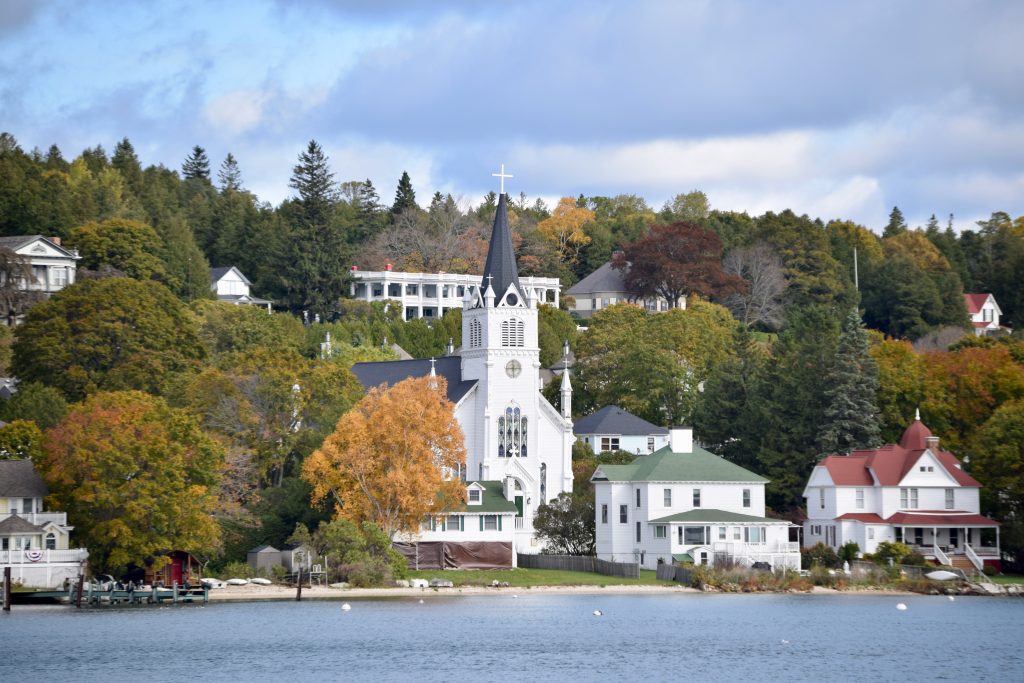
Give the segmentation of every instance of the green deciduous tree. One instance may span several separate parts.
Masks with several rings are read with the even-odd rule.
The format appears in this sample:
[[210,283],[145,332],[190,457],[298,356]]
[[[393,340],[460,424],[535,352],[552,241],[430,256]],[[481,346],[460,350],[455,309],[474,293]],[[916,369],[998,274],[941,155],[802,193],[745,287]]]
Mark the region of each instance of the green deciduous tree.
[[161,399],[137,391],[100,393],[73,407],[61,422],[47,432],[39,469],[49,488],[52,507],[66,511],[78,539],[90,549],[90,563],[94,571],[120,572],[131,563],[140,564],[149,557],[158,557],[171,550],[211,552],[219,545],[218,527],[211,516],[218,473],[224,455],[200,429],[198,423],[182,411],[171,408]]
[[31,310],[20,328],[14,347],[14,369],[24,381],[37,381],[60,389],[68,399],[77,400],[98,390],[136,388],[158,393],[172,373],[194,370],[203,356],[193,315],[161,283],[122,278],[77,282]]
[[18,391],[8,400],[0,403],[0,418],[9,422],[17,420],[31,420],[44,430],[50,428],[62,419],[67,411],[67,404],[60,390],[35,382],[23,382],[18,385]]
[[43,434],[37,424],[31,421],[23,420],[15,420],[0,427],[0,459],[27,459],[38,462],[42,455]]
[[163,248],[160,238],[153,228],[141,222],[127,219],[110,219],[98,223],[94,222],[73,228],[68,239],[69,246],[77,249],[81,258],[79,267],[92,271],[116,275],[120,274],[137,279],[155,279],[167,283],[168,275],[166,267],[159,255]]
[[547,550],[558,554],[579,555],[593,555],[595,546],[595,532],[596,524],[593,494],[577,495],[565,492],[553,500],[538,507],[533,522],[536,535],[545,542]]

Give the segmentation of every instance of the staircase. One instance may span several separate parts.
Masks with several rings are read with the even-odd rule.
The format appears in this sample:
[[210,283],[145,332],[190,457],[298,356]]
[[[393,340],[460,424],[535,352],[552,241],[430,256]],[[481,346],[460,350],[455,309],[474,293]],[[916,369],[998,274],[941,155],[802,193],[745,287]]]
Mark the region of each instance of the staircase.
[[964,555],[950,555],[949,558],[951,561],[951,566],[962,570],[969,575],[975,574],[976,569],[972,562]]

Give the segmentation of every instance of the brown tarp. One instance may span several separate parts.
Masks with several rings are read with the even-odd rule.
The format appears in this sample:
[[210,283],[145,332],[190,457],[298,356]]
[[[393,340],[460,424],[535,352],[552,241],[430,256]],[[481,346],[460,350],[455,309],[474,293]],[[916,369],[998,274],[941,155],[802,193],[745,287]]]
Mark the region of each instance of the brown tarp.
[[393,547],[406,558],[410,569],[491,569],[512,567],[513,551],[511,542],[465,542],[459,543],[438,541],[417,543],[393,543]]

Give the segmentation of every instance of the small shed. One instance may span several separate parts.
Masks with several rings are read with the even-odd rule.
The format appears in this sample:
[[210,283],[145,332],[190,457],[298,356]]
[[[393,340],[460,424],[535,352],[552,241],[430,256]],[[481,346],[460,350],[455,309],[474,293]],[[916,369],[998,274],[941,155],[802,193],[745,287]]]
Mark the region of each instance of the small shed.
[[176,550],[167,553],[165,557],[167,561],[157,568],[153,567],[156,563],[155,558],[147,558],[142,568],[136,568],[128,573],[124,578],[151,585],[156,585],[170,587],[176,584],[183,585],[187,581],[194,584],[198,581],[198,574],[202,564],[190,553],[186,551]]
[[286,568],[289,573],[296,573],[300,567],[305,571],[310,571],[315,560],[315,552],[307,545],[303,543],[297,544],[286,544],[280,554],[281,558],[280,563]]
[[269,545],[261,545],[248,551],[247,556],[247,564],[256,570],[261,570],[269,572],[273,566],[282,564],[282,552]]

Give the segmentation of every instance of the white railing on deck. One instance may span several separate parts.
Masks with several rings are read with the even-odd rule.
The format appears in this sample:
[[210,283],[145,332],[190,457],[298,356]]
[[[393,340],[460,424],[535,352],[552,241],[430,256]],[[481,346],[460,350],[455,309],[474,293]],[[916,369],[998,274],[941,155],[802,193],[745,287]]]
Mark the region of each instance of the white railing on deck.
[[983,571],[984,563],[971,546],[970,544],[966,543],[964,544],[965,554],[978,571]]
[[[83,548],[64,550],[28,550],[16,549],[0,551],[0,564],[7,565],[42,565],[53,563],[82,562],[88,558],[88,551]],[[34,560],[31,558],[39,558]]]
[[942,565],[951,566],[952,564],[949,558],[946,554],[941,548],[936,545],[933,545],[931,551],[936,560]]

